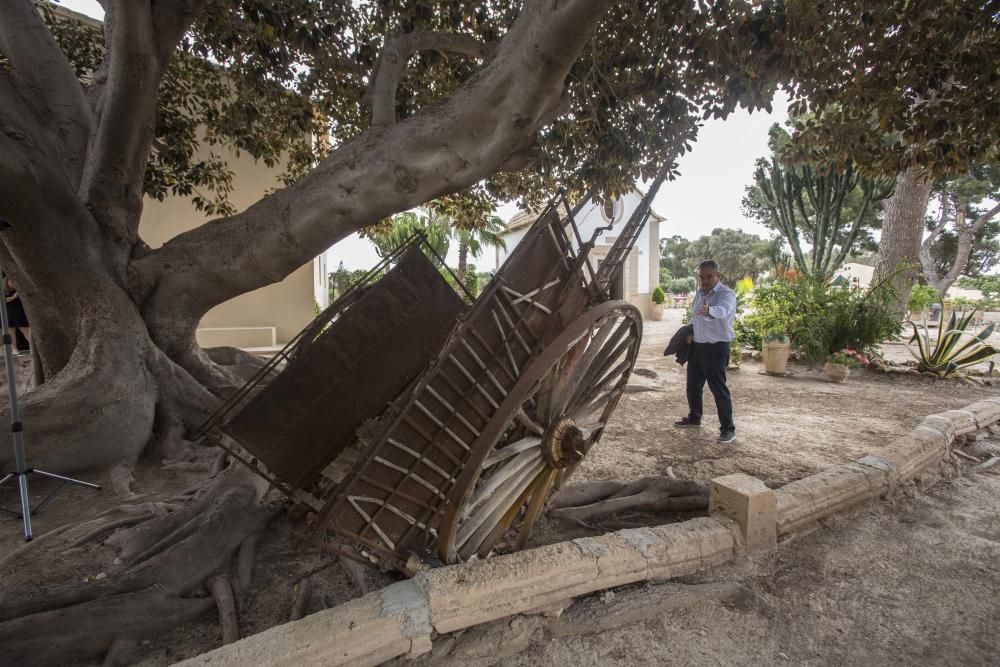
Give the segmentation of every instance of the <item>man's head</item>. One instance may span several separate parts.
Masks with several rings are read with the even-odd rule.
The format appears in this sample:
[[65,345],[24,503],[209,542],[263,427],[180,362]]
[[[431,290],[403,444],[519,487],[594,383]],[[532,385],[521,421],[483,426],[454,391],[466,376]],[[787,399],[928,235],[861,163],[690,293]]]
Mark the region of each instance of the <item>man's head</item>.
[[713,260],[704,260],[699,265],[699,274],[700,284],[703,291],[707,292],[715,288],[721,279],[721,275],[717,262]]

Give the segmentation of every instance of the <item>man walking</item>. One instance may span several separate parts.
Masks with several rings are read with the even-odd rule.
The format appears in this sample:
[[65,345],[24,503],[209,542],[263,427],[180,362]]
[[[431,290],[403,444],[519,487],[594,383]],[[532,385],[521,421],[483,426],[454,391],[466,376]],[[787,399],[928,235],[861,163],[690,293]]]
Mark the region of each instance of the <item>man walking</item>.
[[729,360],[730,345],[735,337],[733,325],[736,311],[736,297],[733,291],[722,283],[718,264],[713,260],[704,260],[699,265],[700,288],[696,293],[692,306],[693,343],[687,367],[686,386],[689,414],[674,423],[679,426],[700,426],[703,413],[703,391],[706,381],[714,397],[720,423],[719,443],[732,443],[736,437],[731,395],[726,383],[726,370]]

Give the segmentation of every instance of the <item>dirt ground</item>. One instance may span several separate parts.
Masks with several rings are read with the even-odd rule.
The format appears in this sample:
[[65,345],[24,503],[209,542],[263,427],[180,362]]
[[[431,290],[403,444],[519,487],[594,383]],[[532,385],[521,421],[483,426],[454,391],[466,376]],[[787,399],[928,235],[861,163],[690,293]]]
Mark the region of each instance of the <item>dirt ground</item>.
[[[673,664],[993,664],[1000,653],[1000,476],[969,472],[921,490],[911,485],[891,499],[830,520],[817,532],[788,541],[775,554],[735,564],[685,582],[739,581],[747,592],[734,602],[702,602],[625,628],[566,638],[538,629],[517,655],[476,658],[468,664]],[[766,377],[759,362],[746,362],[729,376],[735,403],[738,441],[719,446],[711,396],[706,391],[706,416],[700,429],[677,430],[671,421],[686,413],[683,369],[660,353],[678,323],[679,311],[669,311],[665,322],[647,322],[638,367],[655,372],[656,377],[637,376],[617,409],[603,439],[578,470],[577,480],[630,479],[673,472],[679,478],[703,479],[743,471],[778,486],[834,464],[858,458],[915,426],[927,414],[965,406],[987,395],[1000,395],[1000,388],[974,387],[955,382],[858,371],[843,385],[827,383],[822,373],[793,365],[790,378]],[[310,586],[309,613],[333,606],[358,594],[338,561],[304,539],[303,526],[280,520],[261,548],[254,574],[254,590],[243,602],[239,616],[243,636],[288,620],[298,585]],[[134,664],[162,666],[219,646],[222,638],[215,613],[140,645]],[[68,521],[80,521],[121,501],[110,492],[68,488],[35,518],[36,536]],[[136,491],[146,499],[168,495],[197,479],[194,473],[162,471],[156,461],[145,461],[136,476]],[[536,544],[578,536],[585,529],[542,521],[533,540]],[[0,521],[0,557],[21,545],[20,522],[11,516]],[[603,528],[667,521],[677,517],[624,516]],[[17,496],[9,486],[0,488],[0,506],[16,507]],[[33,481],[32,490],[36,505],[52,484]]]

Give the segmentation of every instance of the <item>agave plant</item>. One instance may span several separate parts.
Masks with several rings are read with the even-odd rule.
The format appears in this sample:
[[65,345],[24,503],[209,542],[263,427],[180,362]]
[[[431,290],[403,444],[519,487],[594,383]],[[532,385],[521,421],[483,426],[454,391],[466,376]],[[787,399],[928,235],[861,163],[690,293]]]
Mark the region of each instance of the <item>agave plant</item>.
[[932,373],[942,378],[959,369],[984,361],[1000,350],[985,341],[994,332],[995,324],[991,323],[977,334],[973,335],[967,330],[973,319],[975,309],[957,317],[956,313],[952,312],[947,328],[941,331],[936,342],[933,346],[925,320],[920,328],[912,321],[907,322],[913,329],[913,334],[909,341],[910,344],[917,342],[917,351],[907,347],[917,360],[919,371]]

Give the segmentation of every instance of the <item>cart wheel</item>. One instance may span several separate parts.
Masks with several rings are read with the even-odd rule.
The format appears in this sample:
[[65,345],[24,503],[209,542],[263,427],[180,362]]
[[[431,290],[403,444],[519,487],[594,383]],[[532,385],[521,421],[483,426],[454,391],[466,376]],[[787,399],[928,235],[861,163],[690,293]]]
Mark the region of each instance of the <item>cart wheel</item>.
[[451,563],[478,555],[484,558],[516,522],[520,523],[516,547],[522,548],[547,499],[598,440],[625,387],[633,367],[641,339],[642,317],[636,308],[619,300],[596,305],[574,321],[527,367],[471,450],[471,457],[451,493],[439,531],[438,552],[442,560]]

